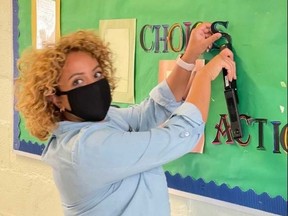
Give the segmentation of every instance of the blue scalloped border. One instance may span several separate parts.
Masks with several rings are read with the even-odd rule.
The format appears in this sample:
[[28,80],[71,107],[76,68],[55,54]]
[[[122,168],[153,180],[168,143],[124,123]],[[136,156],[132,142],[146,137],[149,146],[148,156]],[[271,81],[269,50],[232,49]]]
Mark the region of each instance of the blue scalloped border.
[[17,148],[14,147],[15,150],[17,150],[32,154],[39,155],[39,157],[42,153],[45,147],[45,145],[43,144],[33,143],[30,141],[27,142],[23,140],[20,140],[19,145]]
[[[13,5],[13,74],[14,78],[16,78],[18,74],[17,63],[18,57],[19,59],[19,54],[18,52],[19,48],[18,39],[19,35],[19,31],[18,27],[19,21],[18,13],[19,9],[18,4],[18,0],[13,0],[12,7]],[[19,118],[18,111],[17,113],[14,109],[13,118],[14,121],[13,128],[14,133],[13,138],[13,146],[15,150],[18,150],[20,146],[19,137],[18,139],[19,131],[18,127],[19,125]]]
[[193,180],[190,176],[183,178],[179,175],[181,174],[171,175],[167,170],[165,173],[167,179],[168,187],[182,191],[199,195],[232,203],[256,209],[263,211],[285,216],[287,216],[287,199],[286,201],[280,196],[276,196],[275,198],[271,198],[267,193],[262,193],[261,195],[257,195],[253,190],[243,191],[238,187],[231,189],[225,184],[218,186],[212,181],[206,184],[203,179]]

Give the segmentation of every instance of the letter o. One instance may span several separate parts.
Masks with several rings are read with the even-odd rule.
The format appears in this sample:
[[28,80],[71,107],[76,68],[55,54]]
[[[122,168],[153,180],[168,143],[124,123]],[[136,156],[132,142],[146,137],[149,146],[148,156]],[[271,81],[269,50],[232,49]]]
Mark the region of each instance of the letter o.
[[[169,46],[169,48],[175,52],[180,52],[182,50],[183,46],[183,30],[180,24],[178,23],[174,23],[176,24],[173,24],[169,30],[167,39]],[[175,48],[173,45],[173,33],[176,28],[178,28],[180,32],[180,35],[178,47]]]
[[287,154],[288,150],[288,124],[286,124],[282,129],[280,133],[280,139],[281,145],[283,149]]

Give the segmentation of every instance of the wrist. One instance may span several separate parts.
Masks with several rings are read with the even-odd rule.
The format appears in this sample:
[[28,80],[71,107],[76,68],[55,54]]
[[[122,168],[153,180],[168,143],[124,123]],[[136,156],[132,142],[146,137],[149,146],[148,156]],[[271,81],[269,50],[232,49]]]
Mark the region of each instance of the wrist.
[[192,50],[187,49],[183,54],[181,58],[186,62],[189,63],[193,63],[194,65],[197,59],[198,59],[201,54],[202,53],[198,54],[199,53],[195,52],[194,48],[193,50],[191,49]]
[[[183,56],[183,54],[179,54],[181,55],[178,55],[176,62],[177,65],[183,69],[187,71],[192,72],[195,66],[195,64],[194,63],[190,63],[190,62],[185,59],[187,58],[182,58]],[[195,62],[194,60],[193,62]]]
[[198,73],[195,73],[197,77],[203,80],[208,80],[210,82],[214,79],[211,77],[211,73],[208,71],[201,69],[198,71],[196,72]]

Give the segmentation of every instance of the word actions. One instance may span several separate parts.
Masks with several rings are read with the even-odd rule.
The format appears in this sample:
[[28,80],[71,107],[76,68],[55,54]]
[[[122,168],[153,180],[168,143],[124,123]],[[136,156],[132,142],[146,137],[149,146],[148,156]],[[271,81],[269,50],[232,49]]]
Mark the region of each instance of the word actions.
[[[284,125],[282,129],[280,130],[281,121],[270,121],[273,126],[273,134],[274,148],[273,153],[281,153],[280,150],[280,144],[283,149],[287,154],[288,150],[288,124]],[[225,114],[220,114],[220,120],[218,124],[216,124],[215,129],[216,127],[217,131],[215,138],[212,142],[214,144],[220,144],[220,136],[227,137],[226,144],[230,144],[234,143],[232,136],[231,128],[227,119],[229,117]],[[265,149],[264,144],[264,138],[263,133],[264,125],[267,124],[267,119],[261,118],[253,118],[247,115],[243,114],[239,116],[240,120],[244,120],[245,121],[247,125],[256,124],[258,124],[258,144],[257,149],[259,150],[263,150]],[[247,140],[243,140],[239,138],[234,140],[242,146],[246,146],[250,143],[251,136],[249,133]]]

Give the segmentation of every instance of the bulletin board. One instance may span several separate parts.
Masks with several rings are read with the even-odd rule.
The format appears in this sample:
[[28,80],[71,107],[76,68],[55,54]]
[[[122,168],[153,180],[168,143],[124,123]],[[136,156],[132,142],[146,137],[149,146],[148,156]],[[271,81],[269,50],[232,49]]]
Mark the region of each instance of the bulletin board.
[[[229,21],[229,25],[226,30],[232,37],[233,49],[237,66],[237,78],[239,102],[239,110],[244,137],[239,140],[234,140],[229,137],[229,131],[226,127],[229,123],[223,90],[223,81],[220,76],[212,83],[211,103],[209,116],[205,131],[205,145],[203,154],[189,154],[164,166],[169,187],[179,190],[225,201],[281,215],[287,215],[287,135],[288,131],[287,120],[287,0],[228,0],[194,0],[170,1],[162,0],[156,1],[148,0],[144,1],[136,0],[93,1],[85,0],[61,0],[61,35],[81,29],[98,29],[100,20],[123,19],[136,19],[134,94],[134,102],[138,103],[148,96],[149,92],[158,82],[158,65],[160,60],[174,60],[185,48],[185,31],[198,21],[207,21],[211,22],[219,20]],[[31,0],[13,0],[14,22],[14,63],[25,48],[32,45],[31,30]],[[46,144],[31,136],[25,129],[25,123],[20,114],[14,111],[14,150],[29,155],[40,156]],[[179,25],[179,31],[175,31],[175,38],[183,36],[183,45],[175,39],[174,49],[166,47],[162,39],[165,28],[169,30],[175,24]],[[217,52],[212,51],[202,56],[209,61]],[[125,107],[129,104],[117,103],[121,107]],[[17,76],[17,70],[15,65],[15,76]],[[157,40],[157,30],[160,36]],[[144,31],[145,25],[149,27]]]

